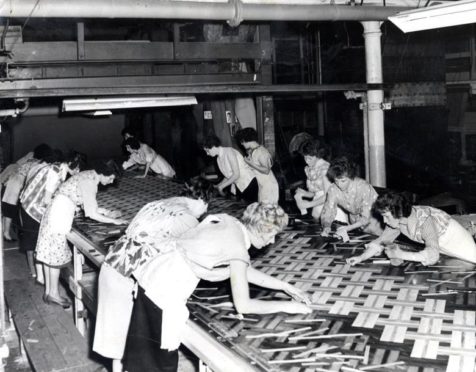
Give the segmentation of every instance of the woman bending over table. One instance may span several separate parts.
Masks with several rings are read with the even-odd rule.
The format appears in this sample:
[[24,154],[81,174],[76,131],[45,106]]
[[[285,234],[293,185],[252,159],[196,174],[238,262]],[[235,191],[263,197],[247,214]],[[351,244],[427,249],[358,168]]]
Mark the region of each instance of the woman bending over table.
[[60,152],[57,152],[39,162],[35,162],[29,169],[26,179],[24,187],[19,198],[21,207],[20,211],[21,227],[19,236],[20,240],[20,250],[26,252],[27,260],[32,276],[36,278],[36,282],[42,285],[45,283],[43,266],[41,263],[35,262],[34,255],[38,239],[40,223],[47,208],[51,202],[54,194],[58,188],[65,180],[68,175],[79,172],[79,163],[73,158],[65,160]]
[[0,175],[0,183],[5,184],[5,188],[3,193],[2,202],[3,230],[3,235],[6,240],[11,240],[11,227],[13,221],[20,229],[19,212],[19,205],[18,205],[20,194],[24,186],[26,178],[30,169],[35,165],[50,157],[52,153],[52,149],[47,144],[41,144],[35,147],[34,151],[27,154],[15,163],[8,166],[5,169]]
[[224,195],[224,189],[229,187],[232,194],[240,196],[244,200],[250,203],[258,201],[258,183],[255,175],[250,167],[245,161],[243,157],[239,151],[231,147],[223,147],[219,138],[214,135],[207,137],[203,146],[205,152],[208,156],[217,157],[217,163],[220,170],[224,177],[215,187],[216,187],[220,194]]
[[337,211],[339,207],[349,214],[349,220],[350,224],[337,228],[336,234],[342,237],[345,242],[349,239],[347,233],[356,229],[361,228],[363,231],[379,235],[382,231],[380,224],[372,215],[372,206],[377,197],[377,193],[371,185],[363,179],[356,177],[356,169],[355,164],[351,162],[345,157],[341,157],[333,160],[327,173],[328,177],[333,184],[328,188],[326,200],[321,215],[321,221],[323,228],[322,236],[328,236],[331,230],[332,221],[336,220]]
[[71,260],[72,254],[68,244],[66,236],[71,230],[75,212],[78,207],[83,209],[85,216],[96,221],[120,225],[128,222],[119,218],[120,212],[107,210],[99,207],[96,198],[99,184],[106,185],[113,183],[116,176],[113,170],[100,163],[95,169],[83,171],[71,177],[60,186],[47,209],[41,222],[36,252],[36,260],[44,264],[45,272],[45,292],[43,298],[46,303],[59,305],[67,309],[71,304],[69,299],[60,296],[59,289],[59,277],[61,268],[65,267]]
[[[181,340],[181,335],[188,317],[186,303],[200,280],[219,281],[230,279],[233,302],[237,312],[245,314],[249,313],[264,314],[277,312],[296,313],[310,313],[311,309],[306,305],[311,302],[305,293],[290,284],[258,271],[251,266],[248,250],[252,245],[258,249],[274,242],[275,236],[287,225],[288,217],[280,207],[273,204],[253,203],[246,208],[241,221],[226,214],[209,215],[199,225],[184,233],[179,239],[172,239],[163,246],[159,255],[133,273],[139,284],[138,294],[134,306],[124,358],[125,368],[128,372],[149,371],[177,371],[178,351]],[[291,301],[266,301],[250,298],[249,283],[276,290],[282,290],[295,299]]]
[[[391,191],[378,197],[373,208],[382,215],[386,227],[381,236],[368,244],[365,252],[361,255],[350,258],[348,262],[352,265],[363,261],[384,251],[393,264],[399,264],[403,261],[415,261],[420,262],[424,265],[432,265],[438,262],[441,254],[460,259],[472,263],[476,263],[476,244],[471,234],[449,215],[444,211],[428,206],[415,206],[402,194]],[[424,249],[418,252],[405,251],[399,248],[398,244],[391,244],[401,233],[413,241],[425,244]]]
[[178,237],[183,233],[198,224],[198,218],[207,210],[207,204],[202,200],[197,200],[186,197],[173,197],[146,204],[136,215],[129,225],[125,233],[110,249],[101,267],[98,285],[98,303],[93,350],[105,357],[112,359],[113,372],[122,372],[122,362],[133,305],[133,295],[135,282],[130,275],[139,267],[144,265],[161,252],[163,241]]
[[258,201],[262,202],[278,204],[279,198],[279,186],[276,178],[272,170],[273,162],[272,156],[268,150],[258,142],[258,135],[255,129],[251,128],[245,128],[238,131],[235,135],[236,141],[242,145],[247,152],[248,156],[244,158],[245,163],[249,165],[252,169],[258,183]]

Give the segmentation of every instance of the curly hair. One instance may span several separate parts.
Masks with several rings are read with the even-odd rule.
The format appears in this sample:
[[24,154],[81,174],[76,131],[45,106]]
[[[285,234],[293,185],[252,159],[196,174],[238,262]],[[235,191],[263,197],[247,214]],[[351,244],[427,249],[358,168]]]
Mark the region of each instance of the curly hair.
[[72,170],[77,168],[81,171],[85,169],[87,164],[87,157],[85,154],[72,150],[66,155],[66,161],[68,162],[69,166]]
[[124,127],[126,128],[122,129],[121,134],[124,138],[127,135],[134,137],[136,137],[136,131],[129,127]]
[[181,193],[181,196],[191,197],[197,199],[202,199],[208,201],[213,198],[217,196],[217,192],[212,183],[209,181],[201,177],[195,177],[185,182],[184,187]]
[[259,233],[266,232],[270,232],[274,230],[280,232],[288,225],[288,216],[280,206],[276,204],[263,203],[259,202],[256,202],[249,205],[244,212],[241,221],[246,227]]
[[302,156],[313,156],[320,159],[328,160],[330,156],[330,147],[326,144],[316,139],[306,141],[302,146],[301,151]]
[[135,137],[131,137],[124,141],[124,145],[129,147],[134,150],[138,150],[140,147],[140,143]]
[[210,149],[214,147],[218,147],[221,146],[221,142],[219,138],[215,135],[210,135],[205,138],[205,139],[202,146],[203,148]]
[[327,172],[327,176],[332,183],[335,179],[340,178],[346,176],[351,179],[355,178],[357,172],[355,163],[349,160],[347,157],[343,156],[344,157],[335,158],[331,163]]
[[412,208],[412,204],[407,197],[400,193],[393,191],[388,191],[381,195],[377,198],[373,205],[373,209],[379,213],[382,213],[388,211],[396,218],[408,217],[411,213]]
[[236,141],[236,142],[240,144],[244,142],[254,142],[252,141],[258,142],[258,134],[256,130],[252,128],[248,127],[244,128],[237,131],[234,137]]
[[35,159],[42,160],[42,161],[46,159],[51,157],[53,151],[50,146],[44,143],[42,143],[34,148],[33,152],[33,156]]
[[118,171],[117,166],[114,166],[114,162],[101,160],[99,160],[92,162],[87,168],[87,170],[94,170],[98,175],[100,174],[107,177],[108,176],[114,175],[116,180],[117,181],[120,176],[120,174]]

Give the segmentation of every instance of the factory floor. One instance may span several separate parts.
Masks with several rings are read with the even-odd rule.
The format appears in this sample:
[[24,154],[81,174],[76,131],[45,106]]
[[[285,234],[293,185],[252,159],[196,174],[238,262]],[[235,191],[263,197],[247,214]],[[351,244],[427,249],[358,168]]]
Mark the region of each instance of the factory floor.
[[[26,355],[21,355],[20,350],[18,337],[13,325],[9,323],[8,318],[7,319],[5,338],[9,351],[9,356],[3,359],[0,365],[0,372],[28,372],[32,371]],[[4,241],[4,278],[5,282],[11,280],[17,279],[24,280],[31,278],[28,269],[25,255],[19,252],[17,241],[8,242]],[[179,365],[178,372],[194,372],[198,371],[198,359],[194,356],[188,350],[184,349],[179,351]],[[73,322],[73,316],[71,308],[65,311],[71,314],[71,322]],[[107,372],[107,367],[102,370]]]
[[[9,372],[16,371],[27,372],[32,371],[27,358],[26,355],[20,355],[19,339],[13,324],[10,323],[8,317],[7,318],[5,337],[6,342],[9,349],[9,356],[5,359],[2,360],[2,371]],[[7,281],[15,279],[28,279],[29,275],[29,271],[27,267],[26,257],[19,252],[17,241],[8,242],[4,240],[4,280]]]

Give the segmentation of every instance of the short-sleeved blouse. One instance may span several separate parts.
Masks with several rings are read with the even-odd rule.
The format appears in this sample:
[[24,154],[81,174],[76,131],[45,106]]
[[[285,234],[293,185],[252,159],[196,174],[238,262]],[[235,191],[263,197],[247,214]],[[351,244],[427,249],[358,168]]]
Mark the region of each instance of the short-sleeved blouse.
[[422,243],[424,243],[426,239],[424,230],[424,226],[428,220],[432,221],[437,233],[437,237],[431,237],[437,239],[445,233],[448,228],[451,217],[450,215],[443,211],[429,206],[413,206],[412,211],[407,220],[407,224],[400,227],[401,232],[412,240]]
[[20,195],[20,199],[23,209],[33,218],[37,221],[40,222],[46,210],[45,198],[48,193],[53,194],[58,188],[66,176],[66,168],[63,167],[57,164],[52,164],[40,163],[30,169],[26,183]]
[[255,175],[258,182],[259,189],[258,194],[258,201],[263,202],[277,204],[279,200],[279,186],[275,176],[271,169],[273,162],[272,156],[268,150],[263,146],[258,146],[249,153],[253,163],[259,165],[267,167],[270,169],[268,174],[263,173],[257,170],[253,169]]
[[141,143],[139,148],[137,152],[131,153],[129,159],[123,163],[123,168],[126,169],[130,167],[135,164],[144,165],[148,163],[150,164],[150,169],[156,173],[161,174],[168,177],[173,177],[175,174],[175,172],[171,165],[161,156],[155,152],[156,151],[146,144]]
[[173,197],[167,199],[151,202],[144,206],[136,215],[129,225],[124,234],[111,248],[105,258],[104,262],[115,269],[124,276],[129,276],[140,267],[144,265],[159,253],[164,240],[175,238],[191,228],[195,227],[199,221],[190,213],[194,203],[201,203],[200,201],[184,197]]
[[230,277],[230,263],[235,259],[249,264],[250,259],[247,251],[251,244],[246,228],[235,218],[224,214],[207,216],[200,224],[177,239],[171,239],[168,243],[164,244],[162,252],[154,258],[146,265],[133,274],[149,299],[163,310],[161,348],[172,350],[177,348],[180,342],[180,336],[188,314],[185,304],[200,280],[219,281]]
[[18,166],[16,173],[10,175],[6,183],[4,195],[2,201],[11,204],[15,205],[18,201],[27,176],[31,168],[40,163],[40,161],[34,158],[30,158],[25,162]]
[[250,264],[250,259],[248,251],[251,245],[250,239],[246,229],[239,220],[231,216],[224,214],[218,214],[209,216],[194,229],[187,232],[177,241],[177,248],[183,252],[191,265],[192,269],[199,278],[211,281],[219,281],[229,278],[229,265],[232,260],[238,260]]
[[82,206],[84,201],[81,189],[81,184],[90,184],[97,187],[98,182],[98,177],[97,173],[93,169],[88,171],[84,171],[74,175],[62,184],[60,186],[57,191],[57,194],[61,194],[67,197],[77,206]]
[[[229,147],[219,147],[219,152],[217,158],[217,163],[220,170],[224,177],[229,178],[233,175],[233,170],[231,164],[230,158],[235,157],[237,162],[240,174],[238,179],[234,183],[241,192],[245,190],[253,179],[255,178],[255,174],[248,164],[244,160],[243,156],[236,149]],[[232,193],[235,193],[233,186],[232,188]]]
[[[181,275],[169,267],[165,267],[163,257],[171,252],[176,252],[184,259],[197,278],[212,281],[220,281],[229,278],[230,272],[229,266],[231,261],[238,260],[250,264],[250,258],[248,252],[251,242],[246,228],[234,217],[224,214],[219,214],[208,216],[199,224],[178,238],[169,240],[162,245],[162,253],[139,270],[134,273],[140,284],[146,291],[151,298],[160,297],[159,292],[169,292],[170,283],[161,285],[160,281],[155,278],[162,276],[161,271],[168,271],[172,275]],[[172,277],[169,281],[174,281]]]
[[306,183],[308,191],[315,193],[324,192],[326,191],[326,185],[325,185],[327,174],[328,169],[331,164],[323,159],[318,159],[316,163],[313,167],[307,166],[305,168],[305,173],[307,177]]
[[337,213],[337,207],[340,207],[349,213],[349,219],[351,224],[361,220],[366,224],[371,216],[371,208],[378,195],[373,187],[363,179],[357,178],[352,179],[348,188],[345,192],[341,190],[334,184],[330,186],[327,192],[327,196],[321,216],[322,226],[327,227],[331,225],[335,218]]

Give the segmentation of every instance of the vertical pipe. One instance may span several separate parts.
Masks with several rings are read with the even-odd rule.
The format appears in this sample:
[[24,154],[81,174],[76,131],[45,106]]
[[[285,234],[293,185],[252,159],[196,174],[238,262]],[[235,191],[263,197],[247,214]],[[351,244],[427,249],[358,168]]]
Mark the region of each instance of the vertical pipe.
[[[318,95],[318,108],[317,106],[318,114],[318,135],[322,137],[325,135],[325,116],[324,97],[324,93],[320,92]],[[321,52],[321,48],[320,29],[317,32],[317,51],[316,55],[317,63],[316,62],[317,70],[317,83],[322,85],[322,69]]]
[[475,24],[471,25],[471,35],[469,39],[470,57],[471,58],[470,63],[470,77],[469,75],[470,80],[474,80],[474,79],[476,75],[476,62],[475,58],[476,52],[476,39],[475,41],[476,36],[475,31],[476,29],[474,25]]
[[303,36],[301,30],[299,33],[299,44],[300,64],[300,82],[301,84],[305,84],[306,82],[305,83],[304,58],[304,49]]
[[363,116],[363,126],[364,146],[364,150],[365,172],[365,178],[367,182],[370,182],[370,175],[369,152],[369,136],[368,119],[367,98],[365,93],[361,96],[361,101]]
[[78,22],[77,25],[77,59],[80,60],[84,60],[85,58],[85,45],[84,41],[85,41],[84,27],[84,23],[82,22]]
[[264,144],[265,144],[264,127],[264,123],[263,102],[263,96],[260,96],[256,97],[256,107],[257,119],[256,128],[258,135],[258,139],[259,143]]
[[[386,187],[385,147],[384,132],[384,114],[381,106],[384,96],[383,90],[369,90],[367,93],[367,104],[369,151],[369,168],[370,183],[375,186],[382,187]],[[382,83],[383,81],[380,36],[381,38],[380,22],[376,21],[363,21],[364,33],[366,61],[366,76],[367,83]]]
[[[6,326],[5,313],[6,309],[5,305],[4,286],[4,255],[3,232],[3,215],[0,208],[0,326],[1,330],[0,339],[0,345],[2,348],[5,341],[4,335],[6,331]],[[2,190],[2,186],[0,183],[0,195]]]

